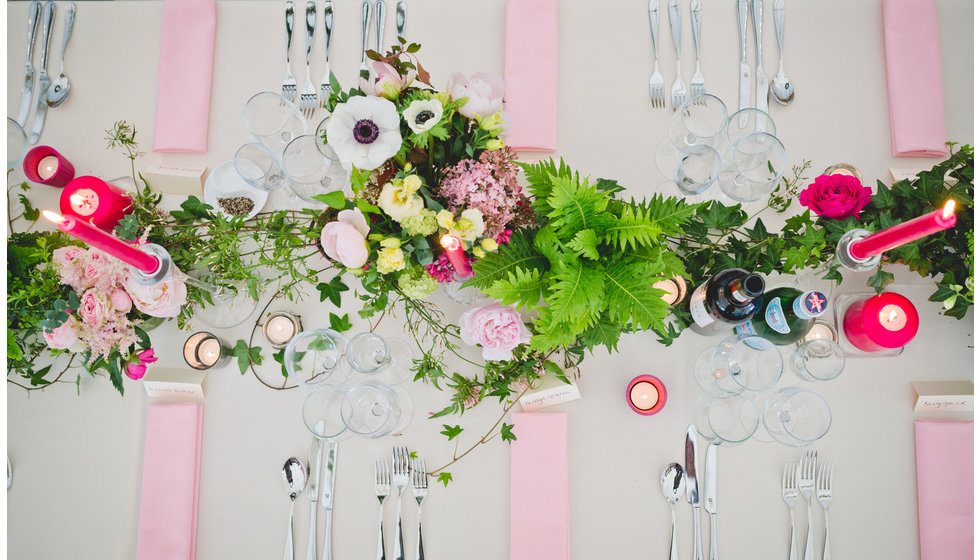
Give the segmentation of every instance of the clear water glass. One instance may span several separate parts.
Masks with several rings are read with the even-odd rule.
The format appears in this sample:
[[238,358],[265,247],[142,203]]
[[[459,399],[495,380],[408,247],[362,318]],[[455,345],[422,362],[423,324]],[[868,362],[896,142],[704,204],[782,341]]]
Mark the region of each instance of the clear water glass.
[[263,92],[255,95],[246,103],[243,115],[243,120],[246,127],[253,139],[269,148],[275,153],[282,153],[283,149],[295,138],[307,133],[307,123],[300,111],[290,102],[280,95],[272,92]]
[[331,439],[341,438],[349,434],[341,415],[341,409],[345,393],[336,389],[323,391],[311,392],[304,401],[302,409],[303,422],[307,429],[316,437]]
[[718,97],[708,94],[690,98],[673,116],[669,125],[668,137],[673,145],[682,152],[693,146],[700,144],[717,147],[723,136],[728,123],[728,114],[727,107]]
[[738,394],[728,393],[707,393],[698,398],[695,408],[695,424],[700,434],[710,441],[720,440],[727,443],[740,443],[750,438],[756,431],[760,423],[760,415],[759,410],[754,400]]
[[27,151],[28,145],[28,139],[24,131],[17,121],[7,116],[7,170],[9,171],[17,167],[23,158]]
[[761,337],[736,333],[720,343],[716,348],[710,364],[720,390],[733,393],[739,393],[743,391],[762,392],[772,389],[780,379],[783,368],[782,357],[777,347],[771,342]]
[[821,396],[811,391],[790,387],[773,393],[766,401],[764,406],[763,423],[769,435],[777,442],[792,447],[801,447],[814,443],[825,435],[830,429],[832,418],[830,406]]
[[742,202],[751,202],[766,196],[778,186],[778,182],[786,168],[787,156],[784,146],[775,136],[764,132],[745,135],[723,150],[722,157],[722,167],[718,182],[723,192],[734,200]]
[[270,192],[280,189],[286,182],[286,176],[282,166],[276,154],[260,143],[247,143],[239,148],[235,155],[234,162],[234,167],[236,171],[247,184],[259,190]]
[[731,115],[726,126],[726,144],[733,144],[745,136],[758,132],[764,132],[776,137],[776,129],[775,124],[771,116],[764,111],[754,108],[746,108],[738,111]]
[[840,346],[831,339],[815,339],[804,343],[797,347],[791,357],[791,366],[798,376],[807,381],[827,381],[837,378],[842,372],[845,365],[845,356]]
[[692,146],[681,152],[666,138],[658,144],[655,154],[655,161],[661,173],[676,185],[679,190],[686,195],[694,195],[706,191],[717,179],[721,169],[721,157],[714,148],[703,144]]
[[315,204],[323,204],[312,198],[313,196],[339,190],[344,191],[349,181],[349,174],[344,172],[339,160],[332,148],[323,144],[322,140],[314,135],[304,135],[296,138],[285,148],[282,158],[282,165],[289,182],[289,187],[300,199]]
[[413,412],[413,404],[409,395],[404,389],[377,382],[369,382],[353,386],[346,392],[341,407],[341,417],[348,430],[356,435],[372,438],[376,438],[391,434],[401,433],[410,423]]
[[411,374],[411,370],[415,357],[412,346],[405,341],[396,339],[387,340],[373,333],[365,332],[358,334],[351,338],[350,344],[347,355],[348,363],[354,371],[382,382],[393,385],[407,380]]
[[328,391],[340,388],[347,382],[350,371],[345,355],[349,342],[343,335],[330,329],[316,329],[302,332],[295,336],[286,347],[284,355],[284,363],[289,380],[309,391]]

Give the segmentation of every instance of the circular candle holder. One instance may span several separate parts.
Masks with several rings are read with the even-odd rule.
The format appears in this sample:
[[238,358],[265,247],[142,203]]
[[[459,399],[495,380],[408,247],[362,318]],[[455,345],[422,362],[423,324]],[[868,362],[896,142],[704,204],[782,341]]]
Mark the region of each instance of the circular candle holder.
[[82,176],[71,180],[62,191],[59,202],[60,211],[64,215],[72,215],[85,222],[91,223],[97,227],[106,231],[111,231],[125,215],[132,211],[132,201],[124,189],[93,176]]
[[[878,352],[902,347],[911,341],[917,333],[919,322],[918,312],[908,299],[894,292],[885,292],[850,304],[843,315],[842,326],[843,333],[849,343],[859,350],[866,352]],[[901,313],[902,321],[898,328],[893,329],[885,325],[882,315],[892,308]]]
[[169,254],[166,249],[159,245],[151,243],[147,243],[139,247],[140,250],[157,258],[159,265],[156,271],[149,273],[143,271],[131,265],[129,267],[130,273],[132,277],[137,283],[147,286],[152,286],[167,280],[172,276],[174,268],[173,262]]
[[686,296],[687,292],[687,285],[685,279],[679,275],[661,280],[653,284],[651,288],[659,289],[667,292],[660,297],[669,304],[668,305],[674,306],[682,302]]
[[[626,393],[627,403],[632,410],[638,414],[646,416],[654,415],[662,410],[666,404],[667,396],[666,388],[663,382],[658,378],[652,375],[638,375],[630,381],[627,387]],[[650,405],[650,391],[656,392],[656,400]]]
[[856,167],[847,163],[837,163],[826,168],[823,172],[824,175],[848,175],[853,176],[863,183],[863,179],[861,174]]
[[[28,179],[34,182],[60,188],[64,187],[75,178],[75,169],[70,162],[52,147],[41,145],[28,151],[23,160],[23,170]],[[54,168],[49,168],[53,162]],[[46,168],[46,173],[41,175]]]
[[183,348],[184,359],[188,366],[196,370],[204,370],[222,366],[230,360],[231,354],[230,348],[210,332],[202,331],[191,334],[185,342]]
[[855,242],[865,238],[872,234],[870,231],[862,229],[855,229],[847,232],[841,237],[838,243],[836,253],[837,263],[849,270],[857,272],[863,272],[872,270],[878,266],[881,260],[881,254],[874,255],[866,259],[857,259],[850,253],[850,246]]
[[288,344],[298,333],[302,331],[302,324],[299,316],[286,311],[277,311],[268,314],[262,325],[262,334],[268,344],[275,348],[285,348]]
[[838,342],[838,335],[837,331],[831,323],[818,319],[814,321],[814,322],[811,328],[804,337],[799,340],[797,344],[801,345],[809,341],[821,339],[830,340],[834,342]]

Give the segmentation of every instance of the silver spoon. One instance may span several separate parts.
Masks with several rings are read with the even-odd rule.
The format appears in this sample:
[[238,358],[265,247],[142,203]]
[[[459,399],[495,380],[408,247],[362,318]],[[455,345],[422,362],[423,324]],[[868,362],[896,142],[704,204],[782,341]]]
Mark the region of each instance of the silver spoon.
[[678,463],[670,463],[666,468],[661,479],[662,492],[664,497],[671,507],[671,534],[668,560],[676,560],[677,556],[676,534],[675,525],[676,527],[675,505],[685,490],[685,481],[683,469]]
[[779,51],[779,69],[770,84],[770,99],[777,104],[782,106],[789,105],[793,100],[795,96],[794,87],[785,73],[783,69],[783,51],[784,13],[785,11],[784,0],[775,0],[774,7],[774,16],[775,30]]
[[307,480],[306,470],[301,462],[296,457],[291,457],[285,463],[282,470],[283,482],[287,490],[291,503],[284,560],[294,560],[293,531],[293,512],[295,504],[295,500],[301,491],[305,488]]
[[52,83],[47,92],[46,102],[49,107],[55,107],[59,106],[67,100],[70,92],[70,82],[64,71],[64,61],[66,49],[73,27],[76,9],[76,4],[73,2],[69,2],[65,13],[64,30],[61,58],[61,72],[58,78]]

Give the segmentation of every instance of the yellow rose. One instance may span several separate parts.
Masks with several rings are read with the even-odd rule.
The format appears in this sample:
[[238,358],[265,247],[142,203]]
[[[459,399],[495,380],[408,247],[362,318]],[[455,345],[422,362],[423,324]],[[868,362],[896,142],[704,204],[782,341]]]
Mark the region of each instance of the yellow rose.
[[484,238],[481,242],[482,248],[486,250],[491,252],[496,251],[499,247],[498,243],[494,240],[489,238]]
[[[404,270],[406,266],[404,258],[404,254],[400,247],[385,247],[378,253],[377,268],[379,273],[384,274],[401,270]],[[383,245],[390,240],[386,240],[381,243]]]
[[383,187],[378,199],[378,206],[395,221],[400,222],[408,217],[418,215],[424,208],[424,203],[423,199],[415,194],[414,191],[409,192],[403,187],[392,182],[387,184]]
[[484,250],[477,246],[478,247],[473,247],[472,252],[475,257],[479,258],[483,258],[486,254]]
[[420,178],[416,175],[411,175],[404,178],[403,183],[403,191],[409,194],[413,194],[419,190],[422,186],[422,182]]
[[500,150],[504,147],[504,143],[498,139],[492,139],[487,142],[486,147],[487,150],[494,151]]
[[448,230],[452,228],[454,223],[453,214],[447,210],[443,209],[438,212],[436,218],[439,226]]

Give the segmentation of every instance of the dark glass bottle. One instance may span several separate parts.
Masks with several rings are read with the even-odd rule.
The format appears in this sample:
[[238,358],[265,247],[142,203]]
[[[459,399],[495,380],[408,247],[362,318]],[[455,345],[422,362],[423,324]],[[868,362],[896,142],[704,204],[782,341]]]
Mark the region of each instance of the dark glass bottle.
[[763,295],[765,288],[765,281],[760,275],[741,269],[728,269],[719,273],[693,291],[690,301],[690,311],[695,322],[701,329],[716,322],[735,325],[746,322],[761,308]]
[[778,345],[787,345],[795,343],[806,335],[812,326],[815,319],[826,311],[828,300],[822,293],[815,291],[804,292],[791,287],[779,287],[765,293],[762,299],[762,311],[754,315],[751,320],[735,327],[735,332],[740,333],[758,335]]

